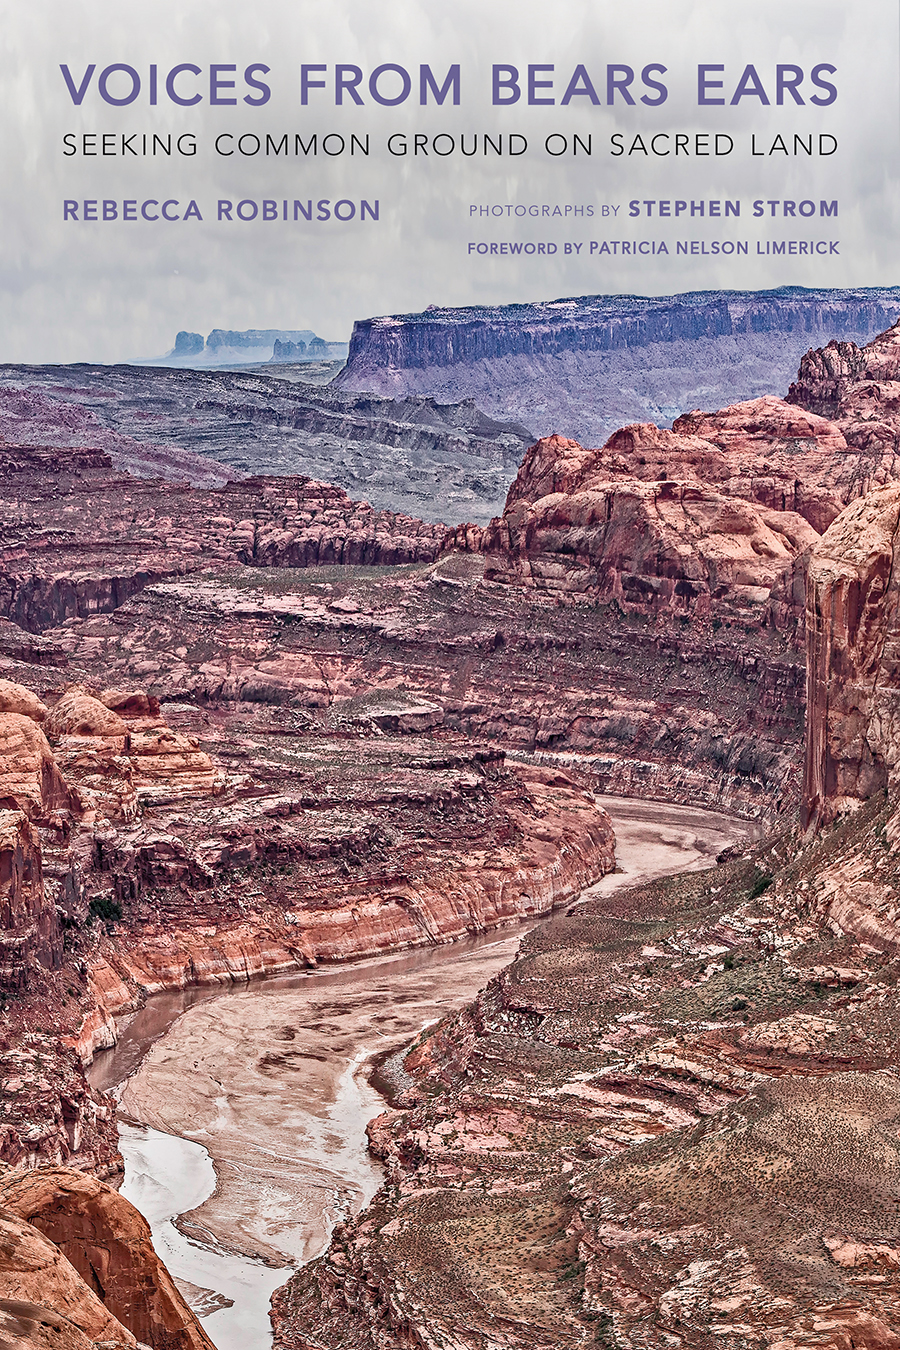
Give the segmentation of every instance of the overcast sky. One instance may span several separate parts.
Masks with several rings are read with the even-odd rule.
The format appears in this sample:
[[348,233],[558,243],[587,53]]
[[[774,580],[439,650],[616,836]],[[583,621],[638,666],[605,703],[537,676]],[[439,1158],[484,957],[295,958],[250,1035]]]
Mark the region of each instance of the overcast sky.
[[[8,8],[2,35],[2,217],[0,361],[109,361],[163,354],[179,329],[311,328],[327,339],[348,339],[354,318],[447,305],[518,302],[594,293],[664,294],[696,288],[900,284],[898,260],[898,5],[889,0],[556,0],[550,5],[507,0],[162,0],[34,0]],[[369,156],[217,156],[215,137],[287,137],[369,136]],[[391,156],[385,143],[393,134],[466,137],[467,149],[485,133],[526,139],[523,155],[463,155]],[[105,134],[120,153],[122,136],[195,136],[195,156],[82,155],[83,137]],[[711,219],[627,217],[629,200],[740,200],[741,218]],[[611,154],[612,135],[625,147],[663,132],[658,149],[673,148],[675,133],[731,136],[730,156]],[[426,62],[441,81],[452,63],[460,65],[460,106],[419,106],[419,72]],[[369,93],[369,75],[385,63],[408,69],[413,89],[407,102],[380,107]],[[355,203],[354,221],[283,221],[282,201]],[[594,216],[471,218],[470,206],[594,206]],[[142,82],[135,100],[114,107],[99,95],[100,76],[111,65],[131,66]],[[194,200],[203,220],[122,221],[122,202],[154,199],[178,215]],[[518,66],[523,93],[516,105],[491,106],[492,64]],[[217,201],[278,202],[277,220],[217,221]],[[359,66],[364,105],[335,106],[335,64]],[[805,218],[752,218],[753,200],[813,202],[817,215]],[[609,64],[633,67],[635,106],[606,100]],[[218,90],[238,104],[210,106],[210,65],[236,65],[236,88]],[[767,153],[778,134],[792,151],[795,134],[837,151],[821,158]],[[677,255],[676,242],[748,244],[746,256]],[[829,106],[813,106],[813,67],[833,64],[837,97]],[[826,255],[773,256],[757,250],[789,239],[827,243]],[[776,103],[776,67],[801,67],[803,107],[787,93]],[[667,244],[669,254],[590,253],[590,242]],[[725,98],[725,106],[698,107],[697,66],[724,65],[707,96]],[[312,89],[301,107],[299,67],[324,63],[326,89]],[[576,66],[583,64],[601,104],[582,93],[561,102]],[[555,98],[553,105],[528,106],[528,65],[552,65],[533,96]],[[106,74],[106,96],[125,100],[136,86],[121,69]],[[180,98],[202,95],[194,106],[178,106],[164,91],[170,69],[189,62],[202,70],[176,75],[172,87]],[[83,221],[84,201],[116,202],[117,220]],[[468,253],[468,245],[535,244],[533,254]],[[753,64],[769,107],[749,82],[735,107],[730,103],[746,65]],[[647,105],[659,92],[640,78],[644,66],[666,66],[650,76],[669,90],[664,104]],[[271,96],[259,107],[243,101],[262,94],[243,74],[253,64]],[[401,91],[401,76],[386,71],[375,88],[388,100]],[[77,107],[59,69],[64,64],[77,91],[91,63],[95,68]],[[577,132],[593,155],[546,152],[571,145]],[[361,200],[378,203],[379,221],[357,219]],[[822,199],[839,203],[838,218],[819,218]],[[65,200],[79,202],[78,220],[63,221]],[[157,104],[150,106],[150,65],[157,66]],[[602,205],[619,206],[618,216],[603,219]],[[65,135],[80,153],[63,155]]]

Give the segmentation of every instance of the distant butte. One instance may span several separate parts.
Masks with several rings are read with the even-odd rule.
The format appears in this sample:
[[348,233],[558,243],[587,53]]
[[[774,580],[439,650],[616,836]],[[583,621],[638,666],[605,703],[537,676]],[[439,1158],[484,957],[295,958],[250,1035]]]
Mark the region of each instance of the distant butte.
[[334,382],[339,389],[395,396],[428,395],[445,400],[472,398],[492,417],[522,422],[540,436],[557,429],[587,445],[600,445],[623,423],[651,421],[665,427],[682,413],[696,407],[721,407],[786,388],[806,350],[833,337],[865,342],[892,324],[900,313],[900,288],[824,289],[785,287],[770,291],[703,291],[656,297],[596,295],[527,304],[449,308],[430,306],[425,313],[374,317],[355,323],[346,365]]

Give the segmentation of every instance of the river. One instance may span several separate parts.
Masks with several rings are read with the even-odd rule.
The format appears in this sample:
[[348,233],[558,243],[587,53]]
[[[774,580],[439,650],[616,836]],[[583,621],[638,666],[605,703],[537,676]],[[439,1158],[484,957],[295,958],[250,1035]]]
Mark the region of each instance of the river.
[[[522,935],[543,920],[532,920],[476,938],[230,988],[200,989],[154,996],[122,1031],[116,1048],[98,1054],[88,1074],[94,1086],[115,1090],[120,1103],[120,1138],[126,1169],[122,1191],[148,1218],[157,1250],[196,1308],[218,1350],[264,1350],[270,1343],[268,1298],[296,1266],[323,1252],[334,1225],[366,1205],[381,1183],[381,1168],[366,1150],[365,1124],[385,1106],[367,1077],[372,1055],[412,1039],[425,1024],[464,1004],[515,955]],[[754,826],[706,811],[619,798],[604,798],[616,832],[619,870],[584,892],[581,899],[668,874],[710,866],[721,849],[754,833]]]

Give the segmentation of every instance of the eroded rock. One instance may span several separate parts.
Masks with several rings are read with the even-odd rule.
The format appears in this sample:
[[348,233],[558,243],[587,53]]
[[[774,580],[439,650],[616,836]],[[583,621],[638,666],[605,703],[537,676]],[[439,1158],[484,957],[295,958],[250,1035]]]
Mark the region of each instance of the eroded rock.
[[162,1350],[213,1350],[212,1343],[183,1299],[153,1248],[149,1226],[140,1213],[111,1187],[91,1176],[65,1169],[42,1168],[37,1171],[10,1173],[0,1180],[0,1204],[38,1230],[58,1249],[113,1318],[127,1327],[137,1341]]

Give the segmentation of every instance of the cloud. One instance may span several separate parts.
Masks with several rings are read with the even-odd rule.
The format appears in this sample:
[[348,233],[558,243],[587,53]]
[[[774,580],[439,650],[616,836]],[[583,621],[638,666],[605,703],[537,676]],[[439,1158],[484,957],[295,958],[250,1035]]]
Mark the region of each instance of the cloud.
[[[162,353],[180,328],[310,327],[329,339],[347,338],[354,318],[439,305],[510,302],[598,292],[661,294],[696,288],[896,284],[898,46],[893,0],[863,0],[851,10],[837,0],[630,0],[628,5],[567,0],[553,4],[417,0],[301,0],[297,3],[163,0],[95,0],[87,9],[53,0],[14,8],[3,36],[0,112],[2,116],[3,324],[0,359],[25,361],[116,360]],[[834,64],[839,97],[831,107],[774,103],[777,64],[801,66],[808,95],[813,65]],[[518,66],[525,89],[528,65],[553,65],[534,79],[552,80],[552,106],[491,106],[491,65]],[[771,106],[749,93],[736,105],[697,107],[697,64],[724,65],[722,94],[729,100],[747,63],[755,65]],[[629,219],[629,201],[719,201],[740,200],[740,221],[690,217]],[[374,103],[367,84],[372,71],[386,63],[406,67],[413,80],[413,97],[395,108]],[[461,106],[417,106],[420,64],[442,77],[453,62],[461,69]],[[114,64],[130,64],[141,78],[141,93],[132,104],[110,107],[96,93],[99,73]],[[840,201],[837,221],[750,215],[757,200]],[[779,256],[757,252],[757,241],[839,238],[838,254]],[[154,135],[196,137],[196,155],[122,154],[122,136],[152,148]],[[609,64],[633,67],[637,104],[607,106],[606,75]],[[209,106],[209,67],[236,64],[235,79],[237,106]],[[364,106],[334,104],[335,64],[359,66]],[[589,254],[590,241],[668,241],[669,255]],[[665,66],[669,97],[661,107],[641,104],[640,71],[652,62]],[[689,153],[612,155],[610,137],[618,133],[625,149],[660,132]],[[63,201],[116,202],[117,220],[63,221]],[[174,88],[204,95],[196,107],[177,106],[164,95],[164,74],[182,62],[201,66],[201,77],[183,72]],[[677,241],[746,240],[747,255],[676,254]],[[245,104],[244,69],[268,64],[271,99],[262,107]],[[141,220],[143,201],[178,202],[173,215],[195,200],[203,220]],[[468,255],[472,243],[555,243],[556,253]],[[576,94],[565,109],[558,102],[579,64],[595,83],[602,106]],[[300,106],[300,64],[326,64],[325,85]],[[96,69],[80,107],[74,107],[58,68],[66,63],[77,86],[91,63]],[[274,146],[316,139],[317,154],[265,155],[266,135]],[[820,132],[836,138],[834,155],[793,154],[795,134],[818,151]],[[294,218],[294,201],[330,202],[328,220]],[[533,216],[528,207],[592,207],[594,215]],[[708,147],[717,132],[736,143],[728,157],[694,153]],[[122,71],[108,75],[107,92],[125,98],[132,78]],[[224,148],[261,146],[259,154],[215,154],[215,138],[225,133]],[[256,220],[235,219],[240,201],[258,203]],[[471,207],[512,207],[513,214],[470,216]],[[528,141],[526,154],[508,155],[510,132]],[[407,155],[387,153],[391,135],[407,137]],[[354,204],[354,220],[334,220],[338,200]],[[151,63],[158,68],[158,103],[148,104]],[[435,154],[434,136],[454,137],[453,153]],[[387,72],[376,87],[388,98],[400,77]],[[378,221],[360,219],[361,201],[378,204]],[[100,150],[104,133],[114,154],[83,155],[84,144]],[[220,199],[233,203],[231,222],[217,220]],[[121,219],[125,201],[138,202],[138,220]],[[276,219],[262,220],[263,201],[277,202]],[[778,134],[791,153],[768,154]],[[485,133],[505,148],[501,157],[483,143]],[[593,154],[572,153],[576,133]],[[80,153],[63,155],[65,134]],[[418,132],[428,152],[412,153]]]

